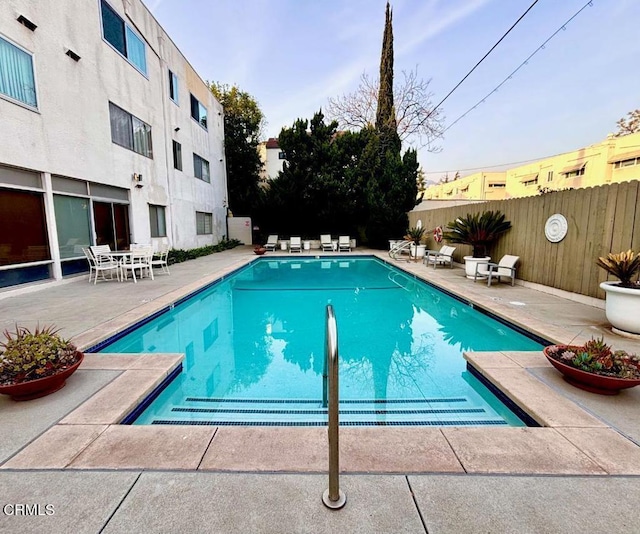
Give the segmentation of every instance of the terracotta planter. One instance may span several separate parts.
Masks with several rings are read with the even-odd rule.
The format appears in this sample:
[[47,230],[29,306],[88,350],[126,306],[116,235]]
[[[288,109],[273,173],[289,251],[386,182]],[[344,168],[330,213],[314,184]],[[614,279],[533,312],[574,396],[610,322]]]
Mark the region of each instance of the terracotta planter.
[[594,393],[605,395],[617,395],[621,389],[630,388],[640,384],[640,379],[626,378],[617,378],[583,371],[557,360],[548,353],[549,349],[561,348],[574,351],[580,349],[580,347],[575,346],[554,345],[543,348],[543,351],[548,360],[556,369],[562,373],[565,380],[572,385],[581,389]]
[[261,248],[256,248],[254,249],[254,253],[257,255],[262,255],[266,253],[266,248],[259,247]]
[[82,362],[84,356],[82,352],[77,352],[79,358],[77,362],[70,367],[54,375],[12,385],[0,385],[0,394],[10,395],[13,400],[20,401],[30,400],[42,397],[57,391],[65,386],[66,380],[71,374],[73,374]]

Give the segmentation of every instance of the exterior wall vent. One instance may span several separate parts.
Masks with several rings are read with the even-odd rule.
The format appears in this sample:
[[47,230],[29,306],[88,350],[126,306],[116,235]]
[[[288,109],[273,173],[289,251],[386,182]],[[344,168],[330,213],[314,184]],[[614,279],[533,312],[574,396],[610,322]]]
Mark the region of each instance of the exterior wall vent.
[[20,15],[17,19],[17,21],[24,25],[27,28],[32,31],[36,31],[35,30],[38,26],[22,15]]
[[82,58],[80,56],[70,49],[69,48],[66,52],[66,55],[73,59],[73,60],[77,62]]

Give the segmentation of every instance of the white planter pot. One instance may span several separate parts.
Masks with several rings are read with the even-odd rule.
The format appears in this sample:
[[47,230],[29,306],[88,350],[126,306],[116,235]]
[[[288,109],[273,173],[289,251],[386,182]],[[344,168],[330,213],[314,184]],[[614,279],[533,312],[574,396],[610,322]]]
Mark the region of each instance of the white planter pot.
[[619,286],[617,282],[604,282],[600,284],[600,288],[604,290],[606,294],[605,311],[607,319],[618,333],[640,335],[640,290],[622,287]]
[[426,245],[419,245],[417,246],[413,243],[410,247],[411,256],[414,258],[421,258],[425,257]]
[[472,256],[464,256],[466,277],[470,279],[474,279],[475,274],[476,270],[476,264],[480,262],[488,262],[492,259],[488,256],[480,258],[475,258]]

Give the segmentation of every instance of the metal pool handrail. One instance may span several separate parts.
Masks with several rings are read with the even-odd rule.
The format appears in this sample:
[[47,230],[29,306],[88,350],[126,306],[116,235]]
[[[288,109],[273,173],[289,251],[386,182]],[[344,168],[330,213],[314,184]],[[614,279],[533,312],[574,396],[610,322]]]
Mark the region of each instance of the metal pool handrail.
[[327,393],[328,389],[328,428],[329,450],[329,487],[323,494],[322,498],[324,505],[331,509],[338,509],[343,507],[346,502],[346,497],[339,487],[339,409],[338,386],[338,351],[337,324],[332,305],[326,305],[326,314],[325,360],[323,378],[323,406],[326,406]]

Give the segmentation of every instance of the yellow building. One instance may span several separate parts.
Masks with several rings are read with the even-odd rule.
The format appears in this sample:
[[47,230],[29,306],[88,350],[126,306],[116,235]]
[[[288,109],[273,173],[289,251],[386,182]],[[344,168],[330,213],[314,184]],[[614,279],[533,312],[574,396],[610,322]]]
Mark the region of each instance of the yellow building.
[[456,199],[495,200],[536,195],[542,190],[559,190],[581,188],[640,179],[640,132],[620,137],[610,136],[602,142],[571,152],[561,154],[533,162],[498,173],[479,172],[453,181],[432,186],[425,190],[424,199]]
[[423,199],[428,200],[451,200],[464,199],[487,200],[500,200],[505,198],[506,184],[506,172],[479,172],[449,182],[437,184],[426,188]]

